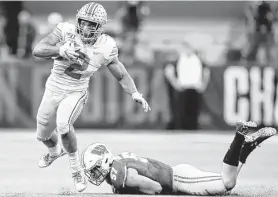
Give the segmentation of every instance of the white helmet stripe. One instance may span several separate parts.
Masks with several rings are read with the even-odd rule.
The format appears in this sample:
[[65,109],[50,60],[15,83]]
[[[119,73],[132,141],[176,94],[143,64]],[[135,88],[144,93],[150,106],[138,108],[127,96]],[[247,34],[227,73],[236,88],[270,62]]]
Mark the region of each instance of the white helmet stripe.
[[96,3],[93,2],[93,3],[88,4],[87,9],[86,8],[85,13],[89,13],[90,8],[95,6]]
[[99,5],[98,3],[94,8],[92,12],[91,11],[92,14],[90,15],[94,15],[96,10],[97,10],[97,9]]
[[92,3],[92,5],[90,5],[87,13],[91,15],[92,16],[93,16],[98,6],[98,4],[96,3]]

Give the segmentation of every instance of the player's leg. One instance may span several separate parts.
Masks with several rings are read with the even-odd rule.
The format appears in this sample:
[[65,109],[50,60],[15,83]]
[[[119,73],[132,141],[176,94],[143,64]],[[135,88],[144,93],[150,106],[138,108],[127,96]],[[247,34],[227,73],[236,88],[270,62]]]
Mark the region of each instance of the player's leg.
[[77,191],[82,192],[86,187],[87,183],[81,167],[79,153],[77,145],[77,140],[73,125],[76,119],[77,119],[81,112],[85,103],[86,103],[88,95],[87,91],[82,92],[77,92],[68,94],[67,96],[60,104],[57,111],[57,129],[59,134],[61,134],[61,138],[63,145],[67,152],[69,157],[70,167],[74,180]]
[[243,122],[237,124],[237,131],[233,141],[232,142],[229,149],[224,158],[222,174],[215,173],[202,171],[192,166],[186,165],[185,164],[177,166],[173,168],[174,176],[174,180],[173,185],[175,190],[183,193],[195,195],[220,195],[225,193],[230,190],[235,186],[237,177],[237,169],[239,161],[240,156],[241,148],[244,142],[244,135],[249,132],[250,128],[255,126],[255,124],[251,122]]
[[253,122],[248,122],[238,121],[237,124],[236,129],[236,133],[234,138],[223,160],[222,174],[223,182],[225,186],[228,191],[234,188],[236,184],[238,173],[238,169],[241,168],[240,159],[241,151],[245,140],[245,136],[253,130],[256,129],[257,125]]
[[257,132],[249,134],[245,136],[245,141],[241,151],[240,158],[240,160],[238,168],[238,173],[239,173],[243,165],[244,164],[245,164],[248,157],[259,145],[267,139],[273,136],[277,133],[276,129],[271,127],[266,127],[259,129]]
[[223,183],[222,177],[220,173],[206,172],[198,169],[190,165],[186,164],[179,164],[181,165],[174,166],[173,169],[173,190],[178,193],[182,194],[193,195],[202,195],[223,194],[227,191]]
[[56,110],[61,97],[60,98],[57,94],[56,96],[52,91],[46,89],[39,107],[36,120],[37,120],[37,126],[36,135],[38,140],[40,141],[48,148],[49,152],[41,157],[38,163],[38,166],[42,168],[48,166],[55,160],[59,157],[65,154],[58,142],[58,136],[56,130],[52,129],[56,127],[55,126],[50,124],[54,123],[54,119]]

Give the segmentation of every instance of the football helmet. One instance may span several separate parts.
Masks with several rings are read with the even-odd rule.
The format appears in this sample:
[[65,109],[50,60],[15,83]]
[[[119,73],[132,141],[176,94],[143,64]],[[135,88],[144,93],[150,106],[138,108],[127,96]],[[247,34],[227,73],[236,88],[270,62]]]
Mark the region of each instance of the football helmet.
[[[80,35],[81,39],[84,43],[90,43],[96,41],[98,37],[102,34],[103,30],[103,26],[107,23],[107,13],[103,6],[102,5],[98,3],[93,2],[85,5],[79,10],[76,16],[76,32]],[[90,22],[91,25],[86,28],[84,26],[81,21],[85,21]]]
[[105,144],[101,143],[96,143],[92,144],[83,151],[81,158],[81,162],[82,166],[84,169],[85,174],[88,178],[89,182],[93,184],[98,186],[103,182],[110,171],[110,164],[111,164],[113,160],[113,156],[111,152],[106,146]]

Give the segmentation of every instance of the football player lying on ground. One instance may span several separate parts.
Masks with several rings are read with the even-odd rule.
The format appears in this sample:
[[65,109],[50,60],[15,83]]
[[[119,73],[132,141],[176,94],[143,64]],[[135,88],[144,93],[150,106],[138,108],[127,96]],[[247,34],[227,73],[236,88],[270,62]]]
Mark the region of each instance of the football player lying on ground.
[[256,124],[252,122],[238,122],[237,124],[235,136],[223,160],[223,164],[222,173],[205,172],[187,164],[182,164],[172,167],[154,159],[138,157],[134,153],[126,152],[114,157],[105,144],[97,143],[91,145],[83,151],[81,162],[89,181],[93,184],[98,186],[105,181],[112,186],[114,193],[123,194],[177,194],[200,195],[221,195],[226,193],[234,188],[236,184],[238,174],[250,153],[263,141],[276,134],[275,128],[266,127],[258,130]]

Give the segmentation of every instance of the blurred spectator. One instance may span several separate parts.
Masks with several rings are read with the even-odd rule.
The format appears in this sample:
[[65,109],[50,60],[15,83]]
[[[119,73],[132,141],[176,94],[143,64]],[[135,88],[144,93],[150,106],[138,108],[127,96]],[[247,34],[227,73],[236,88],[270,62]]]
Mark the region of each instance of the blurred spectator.
[[138,42],[135,48],[135,59],[146,64],[146,65],[153,66],[154,62],[154,52],[151,46],[150,45],[149,41],[145,38],[141,38]]
[[18,46],[19,26],[18,17],[19,12],[22,10],[23,2],[17,1],[6,1],[2,2],[4,12],[6,19],[6,24],[4,30],[6,41],[6,43],[9,49],[9,53],[13,55],[15,55],[17,54]]
[[165,76],[172,89],[170,87],[169,91],[170,95],[168,96],[173,100],[170,103],[171,110],[173,114],[172,117],[174,118],[171,129],[176,129],[195,130],[199,128],[198,121],[201,105],[201,93],[205,90],[208,83],[209,77],[209,71],[204,65],[196,53],[188,42],[184,41],[181,48],[178,52],[178,58],[173,59],[173,55],[170,60],[165,67]]
[[56,12],[53,12],[49,14],[48,19],[48,25],[50,30],[52,31],[58,24],[59,23],[63,22],[63,18],[61,14]]
[[121,46],[119,51],[119,55],[125,65],[130,66],[134,63],[134,53],[135,49],[133,37],[132,35],[128,35],[132,33],[127,33],[126,36],[127,34],[126,38],[121,40]]
[[56,12],[53,12],[48,15],[47,20],[45,23],[41,24],[38,25],[37,28],[39,36],[37,39],[39,40],[46,36],[53,31],[53,29],[59,24],[57,23],[63,22],[63,16],[61,14]]
[[274,39],[273,24],[276,12],[277,11],[274,11],[273,7],[269,2],[265,1],[261,1],[257,2],[250,2],[247,7],[245,13],[247,21],[247,32],[249,43],[249,47],[247,51],[246,58],[249,61],[256,61],[257,59],[257,55],[258,51],[261,46],[264,47],[265,51],[266,59],[266,64],[269,64],[271,61],[271,51],[274,45]]
[[35,27],[33,23],[32,16],[30,12],[26,10],[24,10],[19,13],[18,18],[20,26],[19,36],[18,43],[18,56],[22,58],[27,58],[31,57],[32,53],[32,47],[34,40],[36,36],[36,31]]
[[135,47],[137,43],[137,39],[138,31],[139,31],[141,27],[145,17],[149,15],[149,9],[146,5],[145,6],[146,2],[140,1],[125,1],[119,3],[120,7],[117,13],[116,12],[116,17],[118,21],[120,24],[120,32],[121,38],[123,43],[131,44],[131,46],[129,49],[129,56],[130,54],[132,59],[134,56],[135,51]]
[[[177,119],[175,111],[175,102],[177,94],[177,92],[172,84],[170,82],[172,77],[173,79],[174,77],[170,75],[173,75],[172,70],[173,70],[172,66],[176,65],[177,55],[174,51],[170,52],[170,51],[166,53],[161,53],[164,54],[165,58],[163,65],[164,66],[165,78],[166,86],[168,95],[169,103],[168,102],[170,118],[168,123],[166,127],[166,129],[171,129],[169,130],[177,129],[175,126],[175,120]],[[174,71],[174,75],[176,75],[175,69]],[[168,67],[168,70],[166,70],[166,67]],[[167,42],[169,41],[165,41],[165,43]],[[161,57],[161,58],[162,59],[164,57]],[[171,82],[174,83],[176,82]]]
[[4,28],[6,24],[6,20],[4,16],[5,15],[0,14],[0,53],[1,59],[2,59],[5,53],[5,49],[7,48],[6,44],[6,40],[4,30]]
[[149,9],[145,4],[147,3],[142,1],[138,1],[134,0],[136,1],[130,1],[120,2],[120,8],[117,13],[117,17],[121,24],[122,32],[124,34],[128,32],[134,32],[136,33],[140,28],[144,18],[149,15]]

